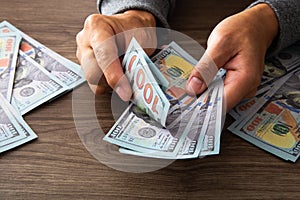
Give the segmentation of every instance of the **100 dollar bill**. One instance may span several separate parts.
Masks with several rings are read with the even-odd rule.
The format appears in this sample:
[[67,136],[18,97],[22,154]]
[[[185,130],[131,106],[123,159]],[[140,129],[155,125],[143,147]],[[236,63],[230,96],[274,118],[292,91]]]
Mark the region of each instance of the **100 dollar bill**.
[[23,115],[31,110],[66,91],[69,88],[66,86],[58,79],[41,66],[34,62],[30,57],[23,53],[19,51],[19,57],[16,72],[13,91],[12,99],[12,103],[22,116]]
[[233,133],[243,138],[259,147],[284,159],[293,161],[295,162],[298,158],[300,154],[300,130],[299,126],[300,122],[300,106],[299,102],[300,96],[300,70],[292,72],[280,79],[275,83],[273,88],[257,101],[256,106],[249,112],[246,118],[232,124],[229,128]]
[[130,43],[123,60],[123,65],[125,69],[125,74],[129,81],[132,87],[133,93],[133,102],[141,109],[145,112],[153,119],[159,122],[162,126],[166,126],[166,120],[168,111],[170,107],[170,103],[161,89],[153,76],[148,64],[145,59],[145,57],[142,49],[134,38],[133,38]]
[[258,88],[257,94],[263,93],[264,91],[265,90],[269,88],[273,83],[274,82],[281,77],[282,77],[290,72],[299,66],[300,62],[300,43],[298,42],[282,50],[276,55],[272,58],[268,60],[265,61],[265,66],[263,75],[261,79],[261,83],[259,87]]
[[0,33],[0,91],[5,98],[10,102],[12,93],[13,85],[15,74],[16,65],[21,38],[19,34],[13,33]]
[[18,34],[22,36],[22,40],[20,50],[21,51],[30,57],[36,62],[43,67],[48,71],[55,76],[62,82],[71,89],[79,85],[85,81],[82,70],[81,70],[80,66],[61,56],[55,52],[51,50],[21,31],[8,22],[4,20],[0,25],[0,32],[13,32]]
[[[190,96],[186,93],[185,88],[188,79],[194,67],[197,63],[197,61],[176,43],[172,42],[162,50],[151,59],[159,71],[153,71],[153,72],[162,74],[164,78],[163,82],[167,82],[167,84],[161,84],[163,88],[165,94],[169,100],[178,100],[178,104],[184,107],[190,104],[196,100],[196,98]],[[224,76],[226,72],[224,69],[220,69],[216,75],[216,78]],[[155,76],[159,77],[162,75],[157,75]]]
[[[215,102],[222,102],[222,98],[216,98],[219,90],[222,91],[223,88],[223,82],[219,79],[216,83],[211,85],[211,87],[197,99],[196,104],[193,104],[194,108],[192,112],[188,112],[184,111],[181,116],[177,118],[174,122],[180,124],[185,127],[184,130],[185,134],[182,135],[183,141],[179,150],[176,156],[170,156],[157,154],[155,151],[151,152],[140,152],[130,149],[122,147],[118,150],[122,153],[139,156],[166,159],[181,159],[196,158],[200,155],[203,156],[204,155],[205,151],[218,149],[214,144],[210,144],[216,148],[213,149],[209,149],[205,146],[204,139],[207,135],[216,137],[216,144],[218,145],[217,139],[220,133],[216,132],[221,130],[221,122],[220,124],[216,123],[214,124],[215,126],[219,125],[220,127],[214,127],[214,132],[206,132],[209,126],[209,122],[213,110],[222,109],[214,106],[220,106],[220,103]],[[216,116],[217,120],[222,117]],[[217,96],[222,95],[222,92]],[[201,155],[201,151],[203,155]]]
[[[182,112],[180,111],[169,112],[166,128],[162,127],[160,123],[153,119],[146,113],[139,109],[136,105],[132,104],[128,107],[107,134],[105,135],[104,140],[125,148],[154,157],[171,158],[175,158],[182,147],[190,130],[188,124],[192,123],[192,117],[195,116],[196,108],[195,110],[196,105],[194,102],[194,107],[188,108]],[[202,98],[204,102],[204,95],[202,97]],[[202,106],[201,102],[199,102]]]
[[21,129],[21,128],[15,118],[12,114],[3,103],[4,102],[1,102],[0,107],[0,149],[7,145],[24,138],[26,137],[24,133]]
[[13,148],[37,138],[37,136],[19,114],[1,94],[0,95],[0,131],[1,129],[0,136],[0,153],[8,150]]
[[187,95],[185,91],[185,86],[190,74],[193,70],[193,66],[198,62],[186,52],[179,46],[175,42],[171,42],[171,43],[157,54],[151,59],[155,65],[159,69],[159,73],[162,74],[165,80],[168,84],[163,87],[165,94],[169,100],[175,100],[173,99],[179,100],[179,104],[183,106],[189,105],[191,103],[196,100],[196,99]]
[[167,156],[172,157],[176,156],[183,141],[184,137],[182,137],[185,133],[184,134],[185,125],[180,123],[171,124],[169,128],[165,128],[161,126],[161,124],[149,117],[149,115],[141,110],[135,105],[131,104],[125,111],[106,135],[105,134],[104,140],[114,144],[140,152],[149,153],[154,153],[157,155]]
[[203,142],[201,148],[200,156],[214,155],[219,153],[220,149],[220,138],[226,112],[225,108],[223,104],[224,103],[223,98],[224,88],[224,84],[222,78],[218,78],[217,80],[218,86],[218,93],[215,101],[214,101],[212,109],[208,123],[208,126],[204,135]]

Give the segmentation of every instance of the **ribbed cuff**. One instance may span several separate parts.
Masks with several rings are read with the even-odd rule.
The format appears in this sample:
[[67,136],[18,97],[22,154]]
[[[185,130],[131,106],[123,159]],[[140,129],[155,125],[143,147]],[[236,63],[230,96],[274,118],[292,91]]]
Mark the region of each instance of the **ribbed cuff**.
[[157,26],[161,26],[164,27],[169,28],[169,25],[167,21],[168,15],[168,14],[172,8],[170,1],[166,0],[99,0],[97,1],[98,9],[99,13],[106,15],[111,15],[124,12],[128,10],[136,9],[137,10],[144,10],[149,12],[153,14],[156,18],[157,22]]
[[274,11],[278,20],[279,24],[279,32],[277,37],[269,48],[267,54],[267,56],[271,56],[277,53],[282,49],[300,40],[300,1],[298,0],[258,0],[250,5],[248,8],[252,7],[260,3],[265,3],[269,5]]

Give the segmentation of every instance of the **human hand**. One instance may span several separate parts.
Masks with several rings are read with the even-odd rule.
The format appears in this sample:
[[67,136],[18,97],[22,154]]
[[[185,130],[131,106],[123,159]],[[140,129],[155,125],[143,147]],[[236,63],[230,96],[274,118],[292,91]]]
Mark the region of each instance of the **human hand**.
[[77,49],[76,55],[80,63],[88,83],[90,87],[95,94],[102,94],[105,90],[102,78],[101,82],[100,79],[104,73],[104,75],[109,86],[115,90],[122,100],[128,101],[132,95],[131,87],[127,79],[124,75],[122,67],[119,59],[118,52],[121,49],[125,49],[128,45],[133,35],[141,45],[141,46],[156,42],[156,35],[152,32],[141,29],[130,32],[131,34],[118,37],[113,37],[115,35],[132,29],[146,27],[156,27],[155,17],[150,12],[135,10],[130,10],[123,13],[110,16],[107,16],[99,14],[92,14],[85,20],[84,28],[76,35]]
[[207,49],[204,57],[200,59],[200,60],[192,72],[187,82],[186,89],[189,94],[198,94],[204,91],[211,80],[205,81],[205,79],[209,79],[203,71],[208,71],[216,73],[217,69],[207,69],[210,68],[217,68],[210,63],[206,63],[213,60],[218,69],[221,68],[227,69],[226,77],[224,83],[224,97],[226,101],[226,111],[228,111],[236,105],[241,99],[254,96],[256,92],[257,88],[260,84],[261,78],[264,68],[264,60],[267,49],[271,44],[278,32],[278,22],[273,10],[266,4],[259,4],[249,9],[227,18],[218,24],[214,29],[210,35],[207,44]]

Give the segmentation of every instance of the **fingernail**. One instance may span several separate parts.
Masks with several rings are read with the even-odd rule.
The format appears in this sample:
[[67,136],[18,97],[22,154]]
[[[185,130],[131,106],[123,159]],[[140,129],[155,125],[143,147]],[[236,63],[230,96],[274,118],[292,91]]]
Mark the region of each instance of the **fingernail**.
[[198,78],[194,76],[194,78],[193,76],[189,82],[188,81],[187,87],[187,91],[192,94],[197,94],[197,90],[198,92],[203,84],[203,82]]
[[129,101],[132,95],[132,91],[131,88],[118,86],[115,89],[115,91],[123,101]]

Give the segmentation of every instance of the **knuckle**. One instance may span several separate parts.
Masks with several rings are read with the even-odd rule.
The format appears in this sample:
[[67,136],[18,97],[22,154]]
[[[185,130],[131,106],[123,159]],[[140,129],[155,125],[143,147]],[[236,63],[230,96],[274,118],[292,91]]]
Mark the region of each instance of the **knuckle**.
[[97,73],[93,73],[87,72],[84,70],[85,77],[88,83],[94,84],[98,84],[101,78],[101,77],[102,76]]
[[120,77],[115,73],[109,73],[107,74],[106,75],[106,79],[108,84],[113,88],[117,85],[118,85],[118,83],[120,79]]
[[80,41],[82,37],[83,31],[82,29],[81,31],[76,34],[76,38],[77,44],[79,40]]
[[76,56],[79,62],[81,62],[81,53],[78,47],[76,51]]
[[95,27],[101,27],[100,25],[104,24],[105,21],[106,23],[106,19],[107,17],[103,15],[99,14],[93,14],[89,15],[86,19],[84,23],[84,29],[93,29]]
[[89,55],[86,54],[82,56],[81,63],[81,67],[83,71],[85,77],[88,83],[94,84],[98,84],[99,80],[101,79],[101,77],[103,74],[101,70],[97,64],[95,60],[96,59],[90,58],[89,59]]
[[109,57],[107,51],[107,49],[103,46],[99,46],[95,48],[94,51],[95,57],[100,60],[104,62],[104,61],[108,62],[107,61]]
[[90,27],[90,25],[94,23],[96,20],[97,22],[97,14],[93,14],[89,15],[86,19],[84,23],[84,28],[86,28]]
[[76,42],[78,46],[81,42],[82,40],[83,31],[81,31],[77,33],[76,36]]
[[113,62],[117,59],[118,59],[117,54],[110,45],[100,45],[94,49],[94,53],[95,57],[102,69],[103,70],[104,70]]

